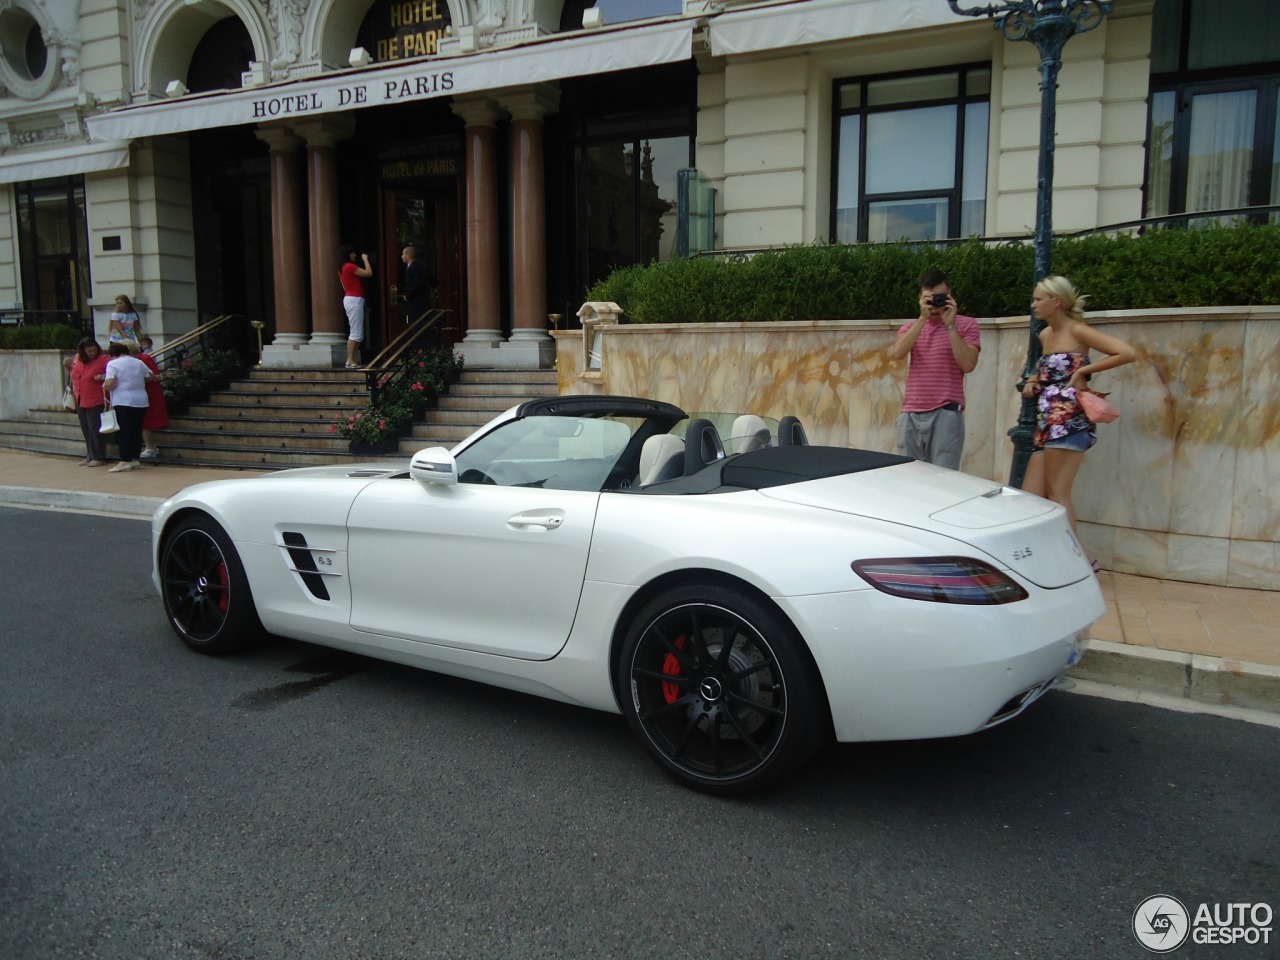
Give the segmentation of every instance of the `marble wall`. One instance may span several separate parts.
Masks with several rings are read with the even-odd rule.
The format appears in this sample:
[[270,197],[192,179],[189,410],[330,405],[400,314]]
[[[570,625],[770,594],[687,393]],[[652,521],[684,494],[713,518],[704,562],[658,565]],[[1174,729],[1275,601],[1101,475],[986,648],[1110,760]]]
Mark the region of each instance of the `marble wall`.
[[[1120,311],[1091,314],[1092,324],[1135,345],[1139,362],[1095,378],[1122,414],[1120,421],[1099,426],[1099,443],[1088,453],[1074,492],[1081,535],[1106,569],[1148,576],[1261,589],[1280,588],[1280,307],[1230,307],[1148,312]],[[892,450],[906,367],[885,355],[900,321],[630,325],[605,322],[597,326],[601,368],[589,370],[580,329],[556,333],[560,393],[602,393],[646,396],[675,403],[688,411],[753,412],[777,418],[791,413],[801,418],[813,443]],[[1028,319],[982,319],[982,359],[967,380],[965,472],[994,479],[1007,479],[1013,451],[1006,432],[1017,420],[1019,398],[1014,388],[1027,353]]]

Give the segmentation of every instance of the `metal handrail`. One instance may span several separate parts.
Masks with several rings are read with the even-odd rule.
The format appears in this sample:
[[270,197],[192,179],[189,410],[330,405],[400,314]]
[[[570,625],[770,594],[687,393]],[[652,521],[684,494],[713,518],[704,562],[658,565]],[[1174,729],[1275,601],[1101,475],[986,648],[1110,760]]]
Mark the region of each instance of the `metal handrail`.
[[200,341],[212,334],[216,329],[234,320],[237,315],[227,314],[215,318],[205,323],[199,325],[193,330],[173,340],[167,342],[162,346],[153,351],[151,355],[158,365],[162,365],[162,361],[174,357],[184,357],[193,343]]
[[411,322],[372,360],[362,368],[366,378],[366,387],[372,401],[376,401],[381,390],[403,371],[393,375],[388,375],[388,371],[403,363],[406,356],[418,341],[420,337],[442,320],[449,310],[442,308],[433,308],[423,313],[415,320]]

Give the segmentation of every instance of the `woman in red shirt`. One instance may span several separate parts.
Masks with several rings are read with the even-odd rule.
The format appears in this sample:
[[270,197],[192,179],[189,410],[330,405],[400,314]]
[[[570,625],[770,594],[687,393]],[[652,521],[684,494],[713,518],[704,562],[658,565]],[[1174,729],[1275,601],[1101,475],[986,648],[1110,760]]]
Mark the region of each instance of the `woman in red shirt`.
[[106,458],[106,437],[99,432],[100,420],[105,404],[102,382],[104,378],[108,359],[95,339],[86,337],[79,342],[70,373],[72,390],[76,400],[76,410],[88,454],[77,464],[93,467],[104,465]]
[[344,294],[343,303],[349,324],[346,367],[352,370],[359,367],[359,348],[364,338],[365,298],[363,279],[373,276],[368,254],[359,254],[363,262],[363,267],[356,264],[357,254],[355,248],[349,245],[343,245],[340,252],[342,263],[340,269],[340,280]]

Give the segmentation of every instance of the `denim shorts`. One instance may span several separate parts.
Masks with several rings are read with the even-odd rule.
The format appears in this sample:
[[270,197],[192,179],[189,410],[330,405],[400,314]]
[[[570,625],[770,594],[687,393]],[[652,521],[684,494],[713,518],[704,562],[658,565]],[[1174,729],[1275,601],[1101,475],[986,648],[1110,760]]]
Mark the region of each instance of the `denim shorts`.
[[1079,452],[1086,452],[1096,441],[1096,437],[1088,431],[1081,431],[1053,440],[1045,440],[1044,444],[1045,448],[1068,450]]

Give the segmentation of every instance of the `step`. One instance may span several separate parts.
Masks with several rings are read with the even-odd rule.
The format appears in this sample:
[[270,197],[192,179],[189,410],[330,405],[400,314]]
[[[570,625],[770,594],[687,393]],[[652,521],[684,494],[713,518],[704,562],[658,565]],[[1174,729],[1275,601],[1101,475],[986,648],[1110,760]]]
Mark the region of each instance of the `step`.
[[354,383],[365,384],[367,374],[363,371],[355,371],[342,368],[263,368],[250,370],[247,380],[251,382],[314,382],[337,383]]
[[364,404],[329,403],[325,404],[245,404],[237,402],[210,401],[191,405],[187,415],[233,421],[241,419],[258,420],[265,418],[307,419],[332,421],[342,412],[353,412]]
[[369,396],[365,382],[280,380],[254,379],[237,382],[233,390],[215,392],[210,399],[222,394],[229,394],[237,396],[300,396],[321,395],[339,397],[355,397],[365,400]]
[[247,469],[273,470],[316,465],[353,462],[345,443],[340,450],[293,446],[285,449],[262,449],[242,445],[200,446],[167,443],[161,438],[159,463],[172,465],[195,466],[237,467]]
[[517,402],[536,397],[557,395],[558,389],[556,382],[522,381],[475,382],[466,380],[451,385],[447,395],[482,396],[503,396],[516,398]]
[[487,413],[486,420],[503,411],[526,401],[529,397],[497,396],[464,396],[452,392],[437,399],[437,410],[466,410]]
[[443,445],[451,445],[469,436],[484,424],[480,423],[454,424],[424,423],[415,423],[410,430],[410,435],[416,439],[420,438],[424,440],[438,440]]
[[257,433],[274,433],[307,436],[328,434],[331,426],[341,417],[339,412],[331,416],[317,417],[242,416],[238,417],[202,416],[186,415],[172,417],[170,427],[166,432],[181,430],[211,435],[230,436]]
[[481,383],[526,383],[549,384],[554,385],[558,383],[558,374],[556,370],[544,371],[480,369],[467,367],[462,372],[462,377],[466,382]]
[[157,443],[168,448],[204,448],[234,446],[247,449],[282,450],[305,448],[335,452],[345,452],[350,441],[327,429],[304,434],[293,432],[230,433],[219,431],[197,431],[172,428],[154,432]]
[[237,393],[229,391],[219,391],[211,393],[201,404],[231,404],[246,408],[268,406],[298,406],[305,407],[328,406],[359,407],[368,401],[368,393],[336,393],[325,390],[302,391],[298,390],[273,392],[251,392]]

